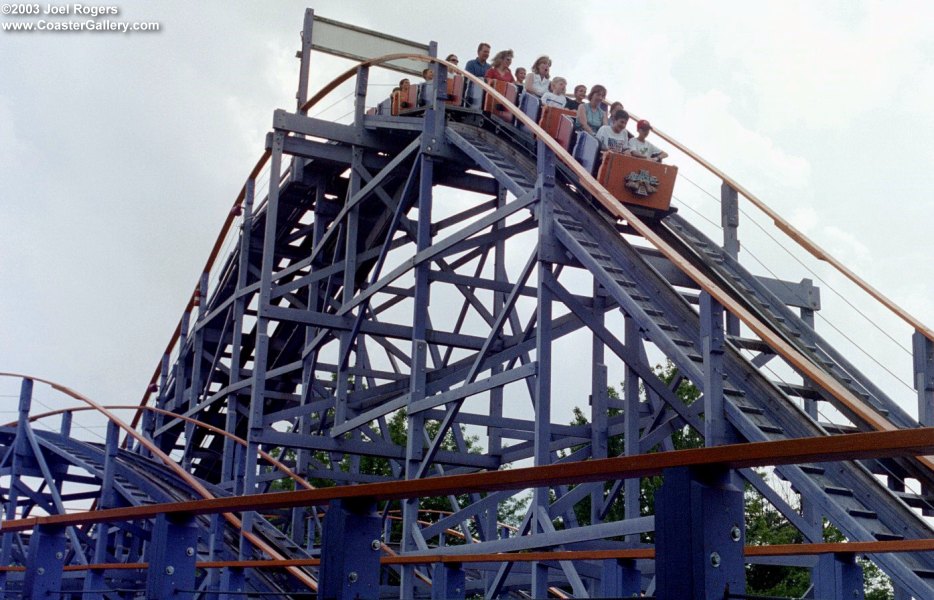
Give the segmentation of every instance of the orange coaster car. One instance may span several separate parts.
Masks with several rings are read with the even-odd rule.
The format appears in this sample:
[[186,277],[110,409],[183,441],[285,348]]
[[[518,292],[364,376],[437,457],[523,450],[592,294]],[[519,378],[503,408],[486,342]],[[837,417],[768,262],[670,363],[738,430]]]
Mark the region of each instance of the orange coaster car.
[[[539,121],[539,125],[554,138],[560,142],[567,150],[570,146],[570,138],[573,131],[573,121],[577,112],[550,106],[544,106]],[[570,120],[570,129],[568,126],[567,120]]]
[[600,183],[622,203],[633,204],[659,210],[668,210],[678,169],[674,166],[612,152],[607,152],[600,167],[597,178]]
[[[485,98],[483,110],[497,116],[507,122],[512,124],[513,119],[512,115],[506,107],[502,105],[491,95],[487,94]],[[515,105],[517,96],[517,88],[514,84],[499,80],[488,80],[487,83],[506,98],[509,102]]]

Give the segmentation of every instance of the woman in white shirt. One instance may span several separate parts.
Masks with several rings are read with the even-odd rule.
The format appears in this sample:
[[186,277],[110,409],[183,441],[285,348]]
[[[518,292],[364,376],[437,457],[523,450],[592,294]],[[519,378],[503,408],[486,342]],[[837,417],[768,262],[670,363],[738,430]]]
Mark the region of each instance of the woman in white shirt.
[[525,91],[539,97],[549,91],[550,80],[549,75],[552,62],[548,56],[540,56],[533,64],[531,70],[527,75],[524,82],[524,87]]
[[566,89],[567,83],[564,77],[555,77],[551,82],[550,91],[544,93],[541,97],[541,102],[543,106],[551,106],[559,108],[566,108],[567,99],[566,95]]

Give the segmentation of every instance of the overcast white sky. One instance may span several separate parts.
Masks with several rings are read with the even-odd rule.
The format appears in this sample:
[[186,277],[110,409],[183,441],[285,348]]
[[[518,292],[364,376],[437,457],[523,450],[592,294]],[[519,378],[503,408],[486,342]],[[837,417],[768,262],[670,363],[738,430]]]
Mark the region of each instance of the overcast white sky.
[[[65,383],[105,403],[137,402],[173,329],[229,207],[259,154],[275,108],[294,108],[299,38],[305,2],[119,2],[120,20],[161,22],[159,33],[0,33],[0,370],[23,371]],[[930,261],[934,151],[934,4],[922,2],[587,2],[312,2],[317,14],[419,41],[438,40],[441,54],[456,52],[464,65],[480,40],[516,50],[515,66],[528,66],[540,52],[553,57],[552,74],[567,76],[571,83],[604,83],[615,97],[725,170],[927,324],[934,323],[934,267]],[[789,278],[808,277],[759,234],[742,232],[751,251]],[[312,67],[313,91],[348,64],[316,53]],[[715,216],[717,207],[682,184],[684,202]],[[716,195],[719,184],[686,164],[681,171]],[[911,371],[904,354],[882,348],[877,352]],[[842,318],[839,327],[856,334],[867,325]],[[345,112],[341,104],[322,116],[336,119]],[[906,331],[898,329],[899,342],[910,345]]]

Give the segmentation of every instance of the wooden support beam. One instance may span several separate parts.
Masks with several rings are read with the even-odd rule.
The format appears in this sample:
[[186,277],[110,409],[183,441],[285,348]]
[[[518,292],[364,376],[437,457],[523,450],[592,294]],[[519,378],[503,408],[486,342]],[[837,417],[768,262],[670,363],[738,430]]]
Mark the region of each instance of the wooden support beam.
[[417,497],[443,496],[452,493],[516,490],[545,485],[575,484],[656,475],[666,468],[681,466],[721,466],[729,469],[902,456],[934,455],[934,428],[915,429],[750,443],[570,463],[422,479],[274,493],[244,497],[225,497],[22,519],[0,523],[0,532],[28,531],[39,525],[71,525],[152,518],[160,514],[209,514],[321,505],[336,499],[369,498],[388,500]]

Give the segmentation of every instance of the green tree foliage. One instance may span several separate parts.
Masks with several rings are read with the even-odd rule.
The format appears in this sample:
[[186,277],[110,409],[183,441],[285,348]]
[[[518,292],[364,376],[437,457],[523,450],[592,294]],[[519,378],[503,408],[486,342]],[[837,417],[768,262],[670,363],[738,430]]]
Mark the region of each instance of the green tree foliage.
[[[662,481],[661,477],[647,477],[640,480],[640,515],[654,515],[654,496]],[[671,439],[674,449],[694,448],[703,446],[703,438],[689,426],[674,431]],[[700,391],[686,380],[680,382],[675,393],[686,405],[690,405],[700,397]],[[624,519],[625,496],[621,491],[609,507],[605,520],[612,521]],[[608,438],[608,457],[625,455],[625,437],[621,434]],[[590,496],[575,505],[575,515],[581,525],[590,524]],[[674,366],[670,364],[664,367],[656,365],[655,372],[666,385],[670,385],[678,375]],[[590,422],[579,407],[574,407],[572,425],[584,425]],[[612,386],[608,386],[608,395],[611,400],[620,400],[619,390]],[[623,414],[619,409],[609,408],[609,419],[619,417]],[[653,542],[654,536],[650,533],[642,536],[644,542]],[[610,492],[611,484],[606,484],[605,494]],[[641,388],[640,395],[645,400],[645,391]],[[657,447],[652,451],[661,451],[662,447]]]
[[[791,544],[803,542],[803,536],[785,517],[748,485],[745,493],[746,543],[752,545]],[[770,565],[747,565],[747,593],[775,597],[800,598],[810,587],[810,574],[807,568]],[[864,571],[866,600],[890,600],[894,597],[890,580],[870,561],[860,559]],[[655,366],[655,374],[668,386],[679,378],[676,395],[688,406],[701,398],[700,390],[689,381],[682,380],[673,364]],[[647,477],[640,480],[640,513],[644,515],[654,514],[654,496],[662,482],[661,477]],[[686,426],[673,432],[671,437],[672,447],[677,450],[704,446],[702,434]],[[624,499],[621,492],[608,511],[606,521],[619,520],[624,517]],[[590,497],[575,505],[575,515],[581,525],[590,523]],[[611,436],[608,442],[608,456],[624,455],[624,435]],[[827,542],[844,541],[842,533],[825,521],[824,538]],[[589,422],[582,410],[576,407],[571,425],[584,425]],[[608,390],[610,399],[619,400],[619,392],[611,385]],[[611,408],[608,415],[611,420],[622,415],[620,410]],[[653,542],[653,535],[642,535],[642,542]],[[640,388],[640,400],[646,401],[645,390]],[[605,494],[612,487],[608,484],[605,488]],[[657,447],[651,451],[662,450]]]
[[[454,509],[450,497],[420,498],[420,511],[419,520],[426,524],[436,522]],[[390,480],[403,477],[394,473],[390,459],[376,456],[360,456],[359,461],[359,473],[381,477]],[[498,511],[498,521],[505,526],[516,526],[521,520],[521,514],[527,503],[527,499],[513,497],[500,504]],[[392,414],[385,424],[391,443],[404,448],[407,442],[407,415],[403,409]],[[350,473],[354,466],[354,457],[344,456],[335,465],[330,453],[318,451],[313,454],[314,461],[326,468]],[[391,524],[391,540],[398,541],[401,534],[401,505],[396,500],[387,509]],[[482,453],[478,437],[469,435],[461,428],[461,436],[467,453]],[[448,546],[466,543],[461,527],[455,527],[455,533],[445,535],[445,542]],[[458,452],[458,443],[450,430],[442,441],[441,450]],[[292,480],[287,478],[275,481],[271,487],[275,491],[296,489]],[[310,478],[309,483],[315,487],[320,488],[336,485],[335,480],[324,478]],[[432,439],[436,436],[440,426],[439,421],[427,421],[424,427]],[[284,455],[284,463],[295,465],[295,451],[289,448]],[[455,496],[458,506],[465,506],[471,502],[468,493]],[[477,523],[472,521],[468,524],[471,535],[478,535]],[[374,431],[379,431],[378,424],[374,421],[369,427]],[[379,503],[380,512],[386,510],[386,503]],[[278,458],[281,450],[277,448],[271,454]]]

